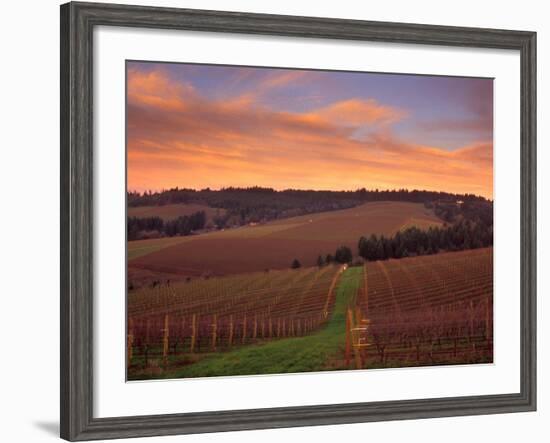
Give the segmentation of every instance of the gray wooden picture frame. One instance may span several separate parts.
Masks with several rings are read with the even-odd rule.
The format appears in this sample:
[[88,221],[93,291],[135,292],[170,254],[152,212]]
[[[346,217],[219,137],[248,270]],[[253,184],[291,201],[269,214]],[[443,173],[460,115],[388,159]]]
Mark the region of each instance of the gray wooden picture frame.
[[[536,33],[531,32],[303,17],[87,3],[69,3],[61,6],[61,215],[61,437],[70,441],[304,426],[527,411],[536,410]],[[93,417],[93,195],[93,124],[92,79],[93,29],[98,25],[222,32],[284,36],[486,48],[519,50],[521,61],[521,288],[519,295],[521,306],[521,392],[492,395],[244,410],[101,418]]]

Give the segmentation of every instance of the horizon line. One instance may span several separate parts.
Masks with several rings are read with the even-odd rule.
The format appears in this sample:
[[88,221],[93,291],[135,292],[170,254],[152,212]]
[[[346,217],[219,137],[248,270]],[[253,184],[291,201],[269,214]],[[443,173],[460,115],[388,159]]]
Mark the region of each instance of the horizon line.
[[148,192],[153,194],[157,193],[157,194],[174,190],[200,192],[204,191],[217,192],[232,190],[255,190],[253,189],[270,190],[276,192],[294,191],[311,192],[347,192],[351,193],[358,192],[363,190],[367,192],[397,192],[401,191],[412,192],[426,192],[443,193],[453,195],[459,195],[479,197],[492,202],[495,199],[479,194],[465,192],[461,193],[453,192],[442,190],[434,190],[414,188],[377,188],[371,189],[364,187],[353,189],[333,189],[289,188],[283,188],[279,189],[271,187],[255,186],[244,187],[238,186],[230,186],[218,188],[212,188],[208,187],[204,188],[192,188],[175,186],[171,188],[164,188],[160,190],[156,189],[149,189],[142,191],[126,189],[126,193],[136,193],[142,195]]

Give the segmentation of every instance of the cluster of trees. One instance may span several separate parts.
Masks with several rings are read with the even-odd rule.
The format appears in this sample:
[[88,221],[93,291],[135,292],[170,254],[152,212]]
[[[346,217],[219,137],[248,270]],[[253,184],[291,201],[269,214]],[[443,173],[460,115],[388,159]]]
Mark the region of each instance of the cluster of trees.
[[350,248],[346,246],[339,246],[341,247],[337,248],[334,256],[334,261],[342,264],[351,262],[353,257],[352,252]]
[[317,259],[317,266],[320,267],[334,263],[341,263],[339,264],[351,263],[353,256],[352,252],[350,248],[346,246],[341,246],[336,249],[334,256],[330,253],[325,256],[319,255]]
[[[433,205],[433,202],[452,202],[461,201],[465,203],[493,204],[482,197],[471,194],[453,194],[441,192],[402,189],[396,190],[368,190],[364,188],[352,191],[325,191],[289,189],[278,191],[271,188],[256,187],[242,188],[229,187],[218,190],[204,189],[200,190],[175,188],[159,192],[128,192],[128,206],[157,206],[181,203],[201,203],[211,207],[226,209],[225,213],[213,221],[220,228],[235,224],[239,225],[313,213],[350,208],[367,202],[380,201],[405,201]],[[442,204],[440,212],[453,211],[452,205],[445,209]]]
[[358,254],[366,260],[383,260],[391,258],[399,258],[420,255],[433,254],[443,251],[454,251],[491,246],[493,242],[493,234],[492,225],[488,226],[481,223],[476,224],[468,220],[462,220],[452,225],[441,227],[431,227],[427,230],[421,230],[415,227],[409,228],[390,237],[372,235],[368,238],[360,237],[358,244]]
[[166,236],[189,235],[194,231],[203,229],[206,223],[206,215],[204,211],[199,211],[187,216],[181,216],[172,220],[164,220],[158,216],[148,217],[128,217],[127,224],[128,240],[135,240],[143,238],[159,237]]
[[[330,253],[325,256],[319,255],[317,259],[317,266],[320,267],[334,263],[341,263],[339,264],[351,263],[353,256],[352,252],[350,248],[346,246],[341,246],[336,249],[334,256]],[[291,268],[296,269],[301,267],[301,263],[298,259],[294,259],[291,263]]]

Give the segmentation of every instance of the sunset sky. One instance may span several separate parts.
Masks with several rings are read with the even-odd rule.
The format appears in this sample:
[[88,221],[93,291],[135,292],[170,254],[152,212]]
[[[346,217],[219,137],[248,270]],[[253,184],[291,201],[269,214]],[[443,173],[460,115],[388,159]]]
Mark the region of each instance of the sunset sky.
[[128,189],[138,191],[167,189],[172,187],[217,189],[230,186],[336,190],[408,188],[479,194],[492,199],[493,193],[493,80],[487,79],[318,71],[201,65],[127,62],[127,115]]

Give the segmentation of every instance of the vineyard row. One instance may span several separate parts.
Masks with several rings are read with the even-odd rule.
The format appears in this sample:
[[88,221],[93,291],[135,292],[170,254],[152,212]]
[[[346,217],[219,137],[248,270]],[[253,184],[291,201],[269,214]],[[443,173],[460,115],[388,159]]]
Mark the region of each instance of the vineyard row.
[[130,365],[135,354],[142,356],[147,364],[148,358],[162,356],[165,364],[169,355],[204,352],[213,352],[237,346],[286,337],[297,337],[306,335],[320,328],[326,322],[326,315],[320,311],[317,315],[302,317],[285,316],[276,318],[254,315],[250,317],[245,314],[241,316],[219,316],[215,314],[209,315],[173,316],[167,315],[136,319],[129,317],[127,350],[128,356],[128,365]]

